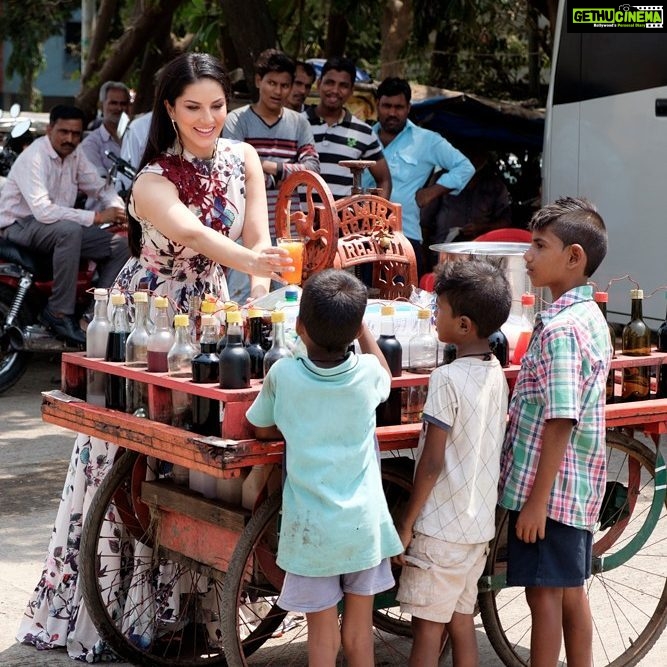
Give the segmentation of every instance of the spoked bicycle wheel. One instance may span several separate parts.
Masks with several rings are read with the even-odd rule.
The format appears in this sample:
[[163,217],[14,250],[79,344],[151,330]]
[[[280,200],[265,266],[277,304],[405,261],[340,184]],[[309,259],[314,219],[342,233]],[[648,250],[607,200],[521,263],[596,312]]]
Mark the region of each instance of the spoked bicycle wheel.
[[145,478],[146,458],[128,450],[115,463],[93,498],[83,530],[81,542],[81,573],[84,599],[92,620],[101,636],[120,655],[135,664],[150,665],[209,666],[226,664],[222,650],[220,625],[222,590],[221,573],[207,566],[172,552],[167,553],[155,541],[156,532],[146,507],[137,502],[136,482]]
[[[635,665],[646,655],[660,635],[667,622],[667,510],[665,502],[666,471],[662,456],[653,452],[648,446],[620,432],[607,431],[607,490],[593,544],[593,575],[586,583],[593,619],[593,649],[594,667],[618,667]],[[531,623],[523,588],[503,588],[506,568],[507,513],[503,511],[498,515],[496,537],[492,543],[486,569],[480,584],[479,604],[485,629],[496,652],[506,666],[530,666],[529,654]],[[565,664],[564,648],[559,659]]]
[[[284,573],[275,563],[280,521],[281,493],[277,492],[261,505],[248,524],[238,543],[226,576],[222,604],[223,608],[222,627],[228,667],[245,667],[252,665],[283,667],[304,667],[308,664],[307,653],[307,627],[304,615],[285,611],[278,606],[277,599],[283,583]],[[411,646],[410,619],[402,615],[394,598],[395,590],[375,596],[377,608],[374,613],[376,664],[405,667]],[[397,510],[406,502],[412,482],[411,470],[393,462],[387,468],[383,459],[383,481],[390,508]],[[342,652],[338,663],[343,665]]]

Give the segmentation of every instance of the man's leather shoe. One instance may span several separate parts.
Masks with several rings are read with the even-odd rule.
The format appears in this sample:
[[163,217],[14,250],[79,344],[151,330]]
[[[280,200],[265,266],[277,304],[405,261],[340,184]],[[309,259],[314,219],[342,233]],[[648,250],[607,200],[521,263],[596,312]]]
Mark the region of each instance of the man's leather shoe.
[[52,330],[55,334],[64,338],[68,341],[77,345],[86,345],[86,335],[80,328],[76,326],[71,317],[64,315],[58,318],[45,307],[40,317],[40,321],[48,328]]

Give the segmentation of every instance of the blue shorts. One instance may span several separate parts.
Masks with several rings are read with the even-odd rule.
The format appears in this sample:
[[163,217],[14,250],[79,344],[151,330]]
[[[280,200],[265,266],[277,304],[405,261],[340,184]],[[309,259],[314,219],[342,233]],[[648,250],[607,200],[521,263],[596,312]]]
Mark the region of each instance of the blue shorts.
[[391,570],[390,560],[386,558],[378,565],[372,568],[356,572],[338,575],[321,577],[311,577],[298,575],[291,573],[286,573],[282,589],[277,604],[284,610],[306,613],[323,611],[337,605],[347,593],[365,596],[370,596],[389,589],[393,587],[395,582]]
[[587,578],[591,577],[592,555],[592,532],[565,525],[547,518],[544,540],[539,539],[534,543],[527,543],[519,540],[516,535],[516,524],[519,512],[509,510],[508,533],[507,586],[567,588],[582,586]]

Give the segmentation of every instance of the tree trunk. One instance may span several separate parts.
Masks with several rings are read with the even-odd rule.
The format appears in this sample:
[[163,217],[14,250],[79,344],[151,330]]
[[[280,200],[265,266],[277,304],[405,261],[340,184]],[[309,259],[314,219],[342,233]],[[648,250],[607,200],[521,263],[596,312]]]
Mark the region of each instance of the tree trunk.
[[349,23],[345,14],[342,14],[332,7],[328,16],[327,35],[325,49],[325,58],[329,58],[337,56],[343,56],[345,52],[347,37],[349,30]]
[[381,48],[380,52],[381,66],[381,79],[391,76],[403,77],[405,69],[403,60],[399,59],[412,33],[414,16],[412,0],[386,0],[381,21]]
[[85,54],[85,70],[82,75],[82,84],[85,88],[99,68],[99,61],[105,47],[109,40],[109,35],[111,23],[116,11],[117,4],[117,0],[102,0],[95,19],[94,30],[90,44],[88,54]]
[[[167,19],[170,25],[174,12],[184,0],[160,0],[159,2],[147,4],[144,10],[112,46],[109,56],[102,64],[97,73],[96,81],[101,82],[112,80],[122,80],[130,68],[135,59],[140,56],[148,42],[152,39],[156,25]],[[84,86],[76,98],[76,104],[90,117],[94,116],[98,97],[99,83],[91,86]]]
[[451,54],[456,52],[456,47],[450,31],[443,29],[437,32],[431,58],[429,80],[433,86],[445,88],[451,87],[450,76],[454,62],[454,58]]
[[265,0],[220,0],[220,4],[224,12],[224,16],[235,52],[245,75],[248,88],[254,100],[256,96],[254,82],[254,62],[262,51],[269,48],[275,48],[277,43],[276,30]]

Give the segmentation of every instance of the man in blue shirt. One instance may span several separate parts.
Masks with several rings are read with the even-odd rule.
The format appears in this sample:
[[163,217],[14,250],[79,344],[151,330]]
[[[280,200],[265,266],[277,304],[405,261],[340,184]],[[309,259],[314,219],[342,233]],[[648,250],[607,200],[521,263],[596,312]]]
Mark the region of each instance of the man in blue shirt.
[[[437,133],[417,126],[407,118],[410,109],[411,89],[407,80],[389,76],[380,85],[376,93],[378,122],[373,128],[382,143],[384,155],[389,167],[392,181],[391,201],[402,204],[403,232],[415,249],[419,277],[423,272],[422,235],[420,225],[420,209],[442,195],[458,195],[465,187],[475,172],[473,165],[464,155]],[[434,170],[447,170],[432,186],[424,187]],[[364,187],[372,186],[372,176],[364,174]]]

